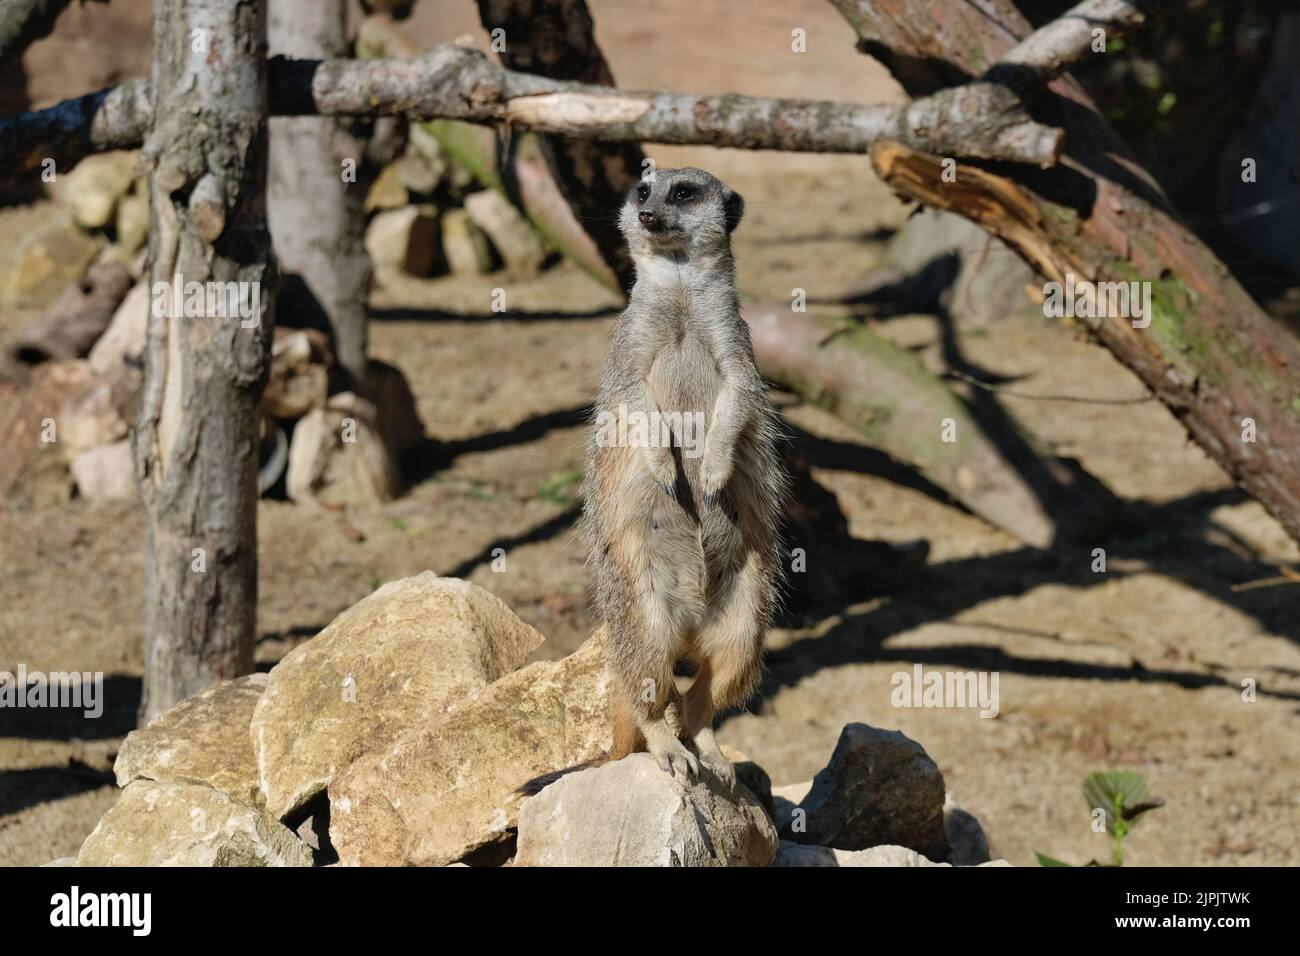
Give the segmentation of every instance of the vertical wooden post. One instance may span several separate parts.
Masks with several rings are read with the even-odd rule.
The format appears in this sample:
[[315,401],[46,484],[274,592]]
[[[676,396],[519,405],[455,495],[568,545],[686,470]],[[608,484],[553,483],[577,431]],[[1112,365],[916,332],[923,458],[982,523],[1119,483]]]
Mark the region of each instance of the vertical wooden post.
[[269,367],[275,277],[265,213],[266,140],[266,0],[155,0],[153,10],[152,127],[144,149],[150,165],[150,312],[146,350],[145,391],[132,443],[147,525],[142,719],[146,720],[212,682],[251,671],[257,603],[256,513],[260,399]]

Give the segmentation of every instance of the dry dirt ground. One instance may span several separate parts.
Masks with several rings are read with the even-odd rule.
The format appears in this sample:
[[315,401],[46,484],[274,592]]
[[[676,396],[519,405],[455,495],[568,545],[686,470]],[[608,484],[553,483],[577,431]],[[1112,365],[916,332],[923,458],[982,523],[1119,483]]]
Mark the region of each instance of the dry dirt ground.
[[[1035,850],[1078,863],[1108,853],[1107,840],[1092,832],[1080,782],[1094,769],[1140,770],[1168,805],[1145,818],[1130,841],[1127,862],[1146,865],[1300,864],[1300,793],[1295,758],[1300,720],[1300,633],[1296,584],[1233,591],[1233,585],[1268,578],[1300,553],[1258,505],[1241,496],[1159,404],[1108,405],[1001,399],[1006,408],[1058,454],[1076,457],[1127,501],[1124,519],[1106,544],[1107,570],[1095,573],[1090,551],[1035,551],[925,491],[887,479],[845,423],[786,394],[777,396],[817,479],[837,495],[857,537],[930,543],[928,572],[895,596],[818,608],[769,636],[766,677],[749,711],[726,719],[719,736],[763,764],[777,785],[806,780],[823,765],[844,722],[898,728],[923,744],[942,769],[950,792],[983,822],[996,854],[1033,866]],[[384,581],[430,569],[489,587],[549,638],[540,656],[562,656],[589,634],[584,557],[573,533],[575,477],[581,463],[583,406],[590,400],[612,315],[608,298],[579,273],[562,266],[531,282],[435,280],[428,289],[430,308],[376,313],[372,352],[407,373],[431,442],[413,463],[408,494],[391,504],[337,513],[270,500],[260,506],[259,662],[268,665]],[[110,705],[101,721],[59,724],[27,718],[0,737],[0,864],[34,864],[72,853],[114,799],[109,767],[139,698],[143,525],[135,507],[74,502],[0,511],[0,669],[104,671]],[[898,95],[878,68],[853,52],[848,34],[825,2],[762,6],[756,16],[719,2],[593,2],[600,36],[624,84],[874,100]],[[749,301],[787,299],[794,287],[831,297],[862,279],[905,214],[858,159],[653,149],[660,165],[703,164],[736,186],[750,202],[737,242],[741,291]],[[1143,395],[1142,385],[1103,351],[1029,311],[956,333],[966,361],[1017,381],[1017,391],[1112,398]],[[892,707],[891,676],[918,663],[934,669],[997,672],[1001,711],[991,720],[970,711]],[[927,315],[881,321],[879,330],[937,363],[938,323]],[[472,5],[419,26],[429,40],[474,29]],[[812,54],[797,59],[787,51],[792,27],[808,29]],[[506,286],[510,313],[490,313],[490,289]],[[497,547],[507,550],[503,573],[490,567]],[[1242,698],[1247,679],[1257,687],[1253,703]]]

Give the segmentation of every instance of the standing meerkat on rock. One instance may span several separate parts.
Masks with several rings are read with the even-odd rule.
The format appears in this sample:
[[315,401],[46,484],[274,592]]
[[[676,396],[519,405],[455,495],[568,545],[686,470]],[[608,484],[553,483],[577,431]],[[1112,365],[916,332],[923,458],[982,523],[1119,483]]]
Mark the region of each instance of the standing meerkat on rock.
[[[630,191],[618,219],[637,271],[628,306],[615,325],[596,400],[596,420],[589,439],[583,523],[594,571],[596,608],[605,625],[615,739],[611,760],[646,748],[664,770],[678,777],[698,774],[700,761],[730,785],[736,773],[718,748],[711,725],[717,712],[746,702],[760,677],[763,636],[777,600],[781,562],[777,525],[788,484],[777,449],[778,427],[738,304],[730,239],[743,214],[743,199],[706,171],[689,169],[660,170]],[[699,667],[690,689],[679,695],[673,680],[674,666],[686,657]]]

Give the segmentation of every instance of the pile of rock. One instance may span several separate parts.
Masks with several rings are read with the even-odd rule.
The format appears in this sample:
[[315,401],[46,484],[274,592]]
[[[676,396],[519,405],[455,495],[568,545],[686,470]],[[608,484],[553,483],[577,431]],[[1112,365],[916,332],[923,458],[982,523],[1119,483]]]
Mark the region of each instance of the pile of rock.
[[611,763],[603,761],[611,741],[601,632],[563,660],[522,664],[544,639],[491,594],[467,582],[426,573],[382,586],[268,672],[218,684],[163,714],[124,741],[114,766],[122,795],[80,848],[79,865],[539,865],[731,866],[927,865],[930,860],[981,864],[989,855],[974,819],[945,804],[942,778],[920,746],[898,734],[850,724],[827,768],[795,798],[788,789],[773,792],[763,770],[736,752],[739,782],[731,788],[707,772],[690,784],[668,776],[644,753]]
[[[8,496],[31,464],[42,481],[41,501],[76,491],[93,500],[135,497],[128,431],[139,405],[146,325],[151,303],[143,250],[148,234],[148,185],[136,151],[92,155],[48,185],[53,204],[41,203],[31,231],[0,258],[0,308],[46,309],[9,343],[0,392],[13,399],[11,413],[0,413],[0,439],[16,452],[0,472],[0,496]],[[330,504],[389,500],[400,491],[400,457],[424,437],[409,388],[396,368],[372,361],[364,388],[352,391],[336,370],[326,337],[310,329],[276,328],[272,370],[264,402],[262,491],[280,485],[293,500],[320,499]],[[547,246],[522,213],[499,190],[483,188],[465,167],[450,160],[424,126],[412,124],[404,154],[383,168],[368,190],[365,246],[373,265],[372,300],[386,306],[428,302],[431,294],[421,283],[440,274],[479,274],[503,267],[512,278],[534,276],[548,262]],[[54,428],[33,426],[49,420]]]
[[479,188],[470,172],[446,157],[437,140],[422,125],[412,124],[406,154],[383,169],[367,193],[366,210],[371,213],[364,244],[373,265],[378,298],[382,302],[401,302],[412,281],[446,274],[473,275],[491,272],[500,264],[513,279],[535,276],[548,260],[545,244],[522,213],[499,190]]

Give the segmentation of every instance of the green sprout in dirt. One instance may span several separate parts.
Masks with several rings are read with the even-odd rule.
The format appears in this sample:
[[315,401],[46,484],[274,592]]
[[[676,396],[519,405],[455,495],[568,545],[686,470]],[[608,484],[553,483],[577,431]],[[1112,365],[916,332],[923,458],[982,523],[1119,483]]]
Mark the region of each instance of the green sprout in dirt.
[[[1123,866],[1123,841],[1132,830],[1140,816],[1148,811],[1164,805],[1164,798],[1149,796],[1148,785],[1143,775],[1132,772],[1097,772],[1089,775],[1083,783],[1083,793],[1094,818],[1104,817],[1105,829],[1112,839],[1112,863],[1106,865],[1092,859],[1086,866]],[[1039,864],[1046,867],[1067,867],[1073,865],[1036,852]]]
[[539,486],[537,492],[539,498],[556,504],[565,505],[573,504],[576,499],[571,489],[582,480],[582,472],[574,469],[568,469],[556,473]]

